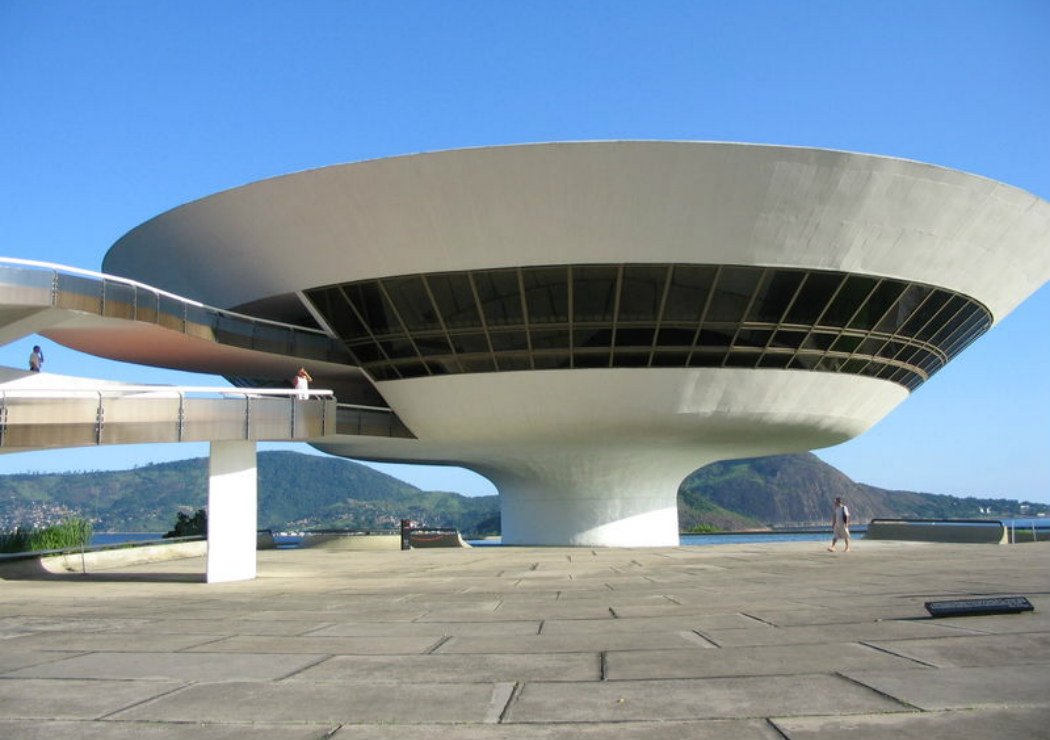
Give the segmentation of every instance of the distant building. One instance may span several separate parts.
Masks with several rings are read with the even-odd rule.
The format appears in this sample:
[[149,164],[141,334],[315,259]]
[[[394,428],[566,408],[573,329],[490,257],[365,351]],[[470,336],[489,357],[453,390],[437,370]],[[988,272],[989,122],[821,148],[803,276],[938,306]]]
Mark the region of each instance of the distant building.
[[[342,402],[391,407],[408,432],[399,438],[348,432],[320,445],[326,452],[355,458],[463,465],[490,478],[500,490],[504,543],[623,546],[678,544],[676,491],[686,474],[714,460],[800,451],[837,444],[867,430],[1050,277],[1050,204],[1024,191],[985,178],[911,161],[827,150],[719,143],[597,142],[495,147],[405,156],[323,168],[253,183],[178,207],[137,227],[111,247],[102,269],[217,307],[322,330],[346,348],[343,357],[307,363],[317,388],[333,388]],[[100,354],[150,364],[221,373],[240,385],[286,381],[231,349],[238,340],[216,330],[214,353],[183,353],[127,335],[119,342],[57,330],[54,339]]]

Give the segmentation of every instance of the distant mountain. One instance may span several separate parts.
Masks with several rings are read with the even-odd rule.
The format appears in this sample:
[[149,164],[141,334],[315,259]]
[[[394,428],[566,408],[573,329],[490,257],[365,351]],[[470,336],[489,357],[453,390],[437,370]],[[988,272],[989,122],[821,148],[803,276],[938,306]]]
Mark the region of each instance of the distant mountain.
[[[880,516],[947,517],[1022,516],[1050,510],[1049,506],[1004,500],[967,498],[881,489],[854,482],[810,453],[715,463],[695,472],[684,481],[679,492],[679,520],[683,531],[705,523],[727,530],[827,523],[834,496],[844,496],[857,522]],[[486,534],[499,532],[499,505],[497,496],[469,497],[447,492],[426,492],[366,466],[345,459],[279,451],[259,453],[259,526],[278,530],[335,527],[358,529],[394,529],[403,517],[432,526],[455,527],[468,534]],[[51,523],[77,514],[93,519],[97,531],[166,531],[172,527],[177,511],[193,511],[207,505],[207,458],[141,466],[132,470],[50,474],[0,475],[0,528]]]
[[[477,524],[498,516],[498,497],[470,497],[444,492],[426,492],[366,466],[345,459],[270,450],[258,454],[259,527],[275,529],[333,527],[360,529],[394,529],[403,517],[435,526],[449,526],[471,533]],[[74,515],[92,518],[98,531],[166,531],[172,527],[178,511],[193,511],[207,505],[207,461],[206,457],[137,467],[131,470],[54,474],[0,475],[0,527],[9,528],[21,524],[40,524]]]
[[983,516],[1031,516],[1050,511],[1050,506],[1028,502],[987,498],[965,498],[936,494],[887,490],[855,482],[811,453],[718,462],[692,473],[683,483],[679,492],[679,501],[705,500],[761,523],[775,526],[828,524],[834,498],[839,495],[845,500],[855,521],[864,522],[877,517],[953,518],[979,518]]

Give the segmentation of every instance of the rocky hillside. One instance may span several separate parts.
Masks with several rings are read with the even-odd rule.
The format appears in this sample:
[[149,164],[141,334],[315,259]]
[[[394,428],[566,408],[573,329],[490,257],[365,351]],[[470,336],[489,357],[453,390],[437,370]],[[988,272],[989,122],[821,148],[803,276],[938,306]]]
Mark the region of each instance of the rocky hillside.
[[778,526],[824,524],[828,522],[833,499],[840,495],[847,503],[856,522],[865,522],[875,517],[976,518],[984,516],[1023,516],[1050,511],[1049,506],[1001,499],[969,498],[904,491],[892,491],[858,483],[810,453],[715,463],[695,472],[684,481],[679,494],[680,501],[694,495],[764,524]]
[[[963,498],[901,491],[888,491],[854,482],[810,453],[716,463],[691,474],[683,483],[679,493],[679,518],[682,531],[704,524],[727,530],[826,523],[834,496],[844,496],[859,523],[877,516],[961,517],[1033,515],[1050,507],[1003,500]],[[344,459],[288,452],[259,453],[259,526],[281,530],[332,527],[359,529],[393,529],[401,518],[409,518],[433,526],[455,527],[470,535],[499,532],[499,505],[497,496],[469,497],[447,492],[427,492],[362,465]],[[51,523],[76,515],[92,518],[97,531],[164,531],[172,527],[177,511],[192,511],[206,506],[206,458],[144,466],[127,471],[10,475],[0,476],[0,528]]]

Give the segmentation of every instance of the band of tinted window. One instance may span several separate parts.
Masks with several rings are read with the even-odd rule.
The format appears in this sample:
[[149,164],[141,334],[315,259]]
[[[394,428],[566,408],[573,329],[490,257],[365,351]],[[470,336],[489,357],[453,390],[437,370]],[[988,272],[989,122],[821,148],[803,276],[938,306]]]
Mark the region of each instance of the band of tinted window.
[[714,367],[794,369],[855,374],[885,379],[913,390],[990,327],[993,317],[979,301],[941,288],[887,278],[830,271],[723,265],[645,263],[527,267],[409,275],[323,286],[305,293],[357,360],[378,381],[438,374],[597,367]]

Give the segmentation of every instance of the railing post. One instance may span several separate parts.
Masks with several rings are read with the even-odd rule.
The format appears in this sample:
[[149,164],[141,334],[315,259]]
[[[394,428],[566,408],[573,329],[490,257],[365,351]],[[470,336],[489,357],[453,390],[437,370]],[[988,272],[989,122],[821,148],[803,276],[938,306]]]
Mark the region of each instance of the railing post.
[[101,445],[104,423],[105,409],[104,411],[103,393],[98,390],[98,402],[96,414],[96,444]]
[[245,393],[245,418],[244,437],[246,440],[250,439],[251,423],[251,396]]
[[183,440],[185,427],[185,397],[184,393],[180,391],[178,394],[179,400],[179,405],[177,417],[177,441],[181,442]]
[[6,445],[6,435],[8,416],[8,409],[6,403],[7,397],[6,392],[0,390],[0,449]]

